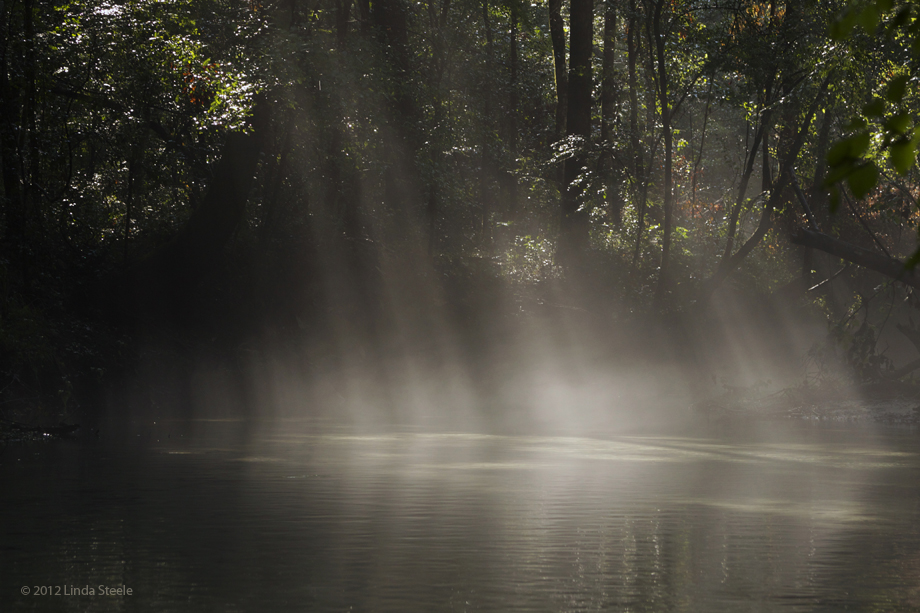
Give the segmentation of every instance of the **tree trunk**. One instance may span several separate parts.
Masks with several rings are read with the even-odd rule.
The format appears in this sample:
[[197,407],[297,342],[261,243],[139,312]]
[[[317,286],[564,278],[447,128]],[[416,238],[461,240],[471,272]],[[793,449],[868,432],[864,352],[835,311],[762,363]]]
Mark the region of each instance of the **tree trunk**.
[[424,234],[424,228],[419,227],[431,207],[431,202],[423,202],[423,182],[418,163],[418,159],[424,137],[422,130],[422,110],[416,102],[408,29],[410,5],[406,0],[375,0],[371,5],[371,16],[380,41],[384,48],[391,79],[387,86],[393,93],[388,111],[387,123],[381,131],[384,156],[387,163],[384,173],[384,200],[388,208],[400,218],[407,231]]
[[19,261],[19,251],[26,234],[26,219],[22,191],[22,181],[20,169],[21,158],[17,136],[21,130],[21,84],[12,83],[9,76],[21,73],[21,67],[14,65],[16,55],[13,51],[13,45],[7,35],[8,31],[17,29],[12,26],[14,18],[11,8],[8,12],[4,3],[0,2],[0,59],[4,62],[0,66],[0,164],[2,164],[3,196],[3,216],[5,231],[3,241],[5,254],[14,261]]
[[[23,2],[22,21],[18,22],[14,12],[15,4],[0,3],[0,30],[0,57],[3,63],[0,67],[0,161],[2,165],[4,234],[2,238],[3,253],[10,259],[12,275],[20,282],[25,280],[31,259],[28,253],[34,234],[34,211],[30,209],[29,144],[30,131],[34,125],[34,58],[31,47],[34,34],[32,2]],[[21,28],[21,36],[8,37],[9,32],[17,32]]]
[[[593,32],[593,0],[572,0],[570,15],[570,66],[568,78],[567,113],[567,135],[581,138],[585,145],[589,139],[591,127],[592,85],[591,57]],[[558,250],[560,262],[566,265],[575,264],[588,248],[589,230],[589,218],[587,210],[580,208],[582,189],[572,184],[580,173],[586,161],[585,153],[578,153],[564,161],[564,188]]]
[[656,291],[655,302],[660,306],[668,290],[672,226],[673,222],[673,134],[671,128],[671,113],[669,97],[669,82],[665,57],[665,34],[662,29],[662,14],[664,6],[664,0],[658,0],[656,5],[653,26],[655,37],[659,87],[659,101],[665,149],[663,187],[664,191],[663,198],[664,217],[663,240],[659,279]]
[[720,263],[719,269],[727,265],[734,250],[734,241],[741,209],[744,203],[749,183],[758,152],[760,141],[770,117],[770,111],[765,111],[754,137],[754,141],[748,152],[748,158],[741,179],[737,199],[730,212],[726,243]]
[[[605,0],[604,37],[602,68],[601,115],[601,141],[608,146],[613,144],[613,124],[618,121],[617,108],[619,90],[614,69],[617,28],[617,16],[614,0]],[[605,157],[606,164],[602,167],[599,161],[599,173],[604,184],[609,217],[615,226],[619,227],[621,223],[621,214],[623,203],[619,185],[622,175],[621,163],[612,154]]]
[[601,119],[601,140],[608,143],[611,138],[611,125],[614,120],[618,90],[614,72],[615,48],[617,21],[614,0],[605,0],[604,35],[602,70]]
[[351,11],[352,0],[336,0],[336,7],[335,21],[336,29],[336,47],[338,51],[343,51],[345,47],[347,37],[349,22],[349,18]]
[[637,212],[637,228],[635,249],[633,257],[633,267],[637,265],[641,247],[641,243],[644,227],[647,191],[646,187],[643,151],[639,134],[638,117],[638,99],[637,66],[640,38],[637,34],[637,9],[635,0],[630,0],[627,27],[627,56],[629,99],[629,125],[630,133],[633,186]]
[[[482,134],[480,157],[479,187],[480,195],[480,207],[478,225],[480,247],[487,252],[491,252],[491,237],[489,219],[493,207],[492,184],[492,171],[493,167],[491,151],[492,144],[493,120],[492,87],[487,83],[483,95],[483,111],[485,125]],[[493,35],[489,9],[489,0],[483,0],[483,22],[486,38],[486,78],[493,73]]]
[[699,149],[691,171],[691,206],[696,207],[696,191],[698,175],[704,150],[706,133],[712,100],[712,91],[713,79],[710,79],[710,83],[707,95],[707,101],[704,113],[703,123],[701,131]]
[[507,132],[508,136],[508,149],[514,168],[509,172],[503,174],[503,184],[506,188],[502,193],[505,204],[504,220],[512,224],[511,228],[513,233],[513,225],[517,217],[518,195],[517,177],[515,173],[519,151],[518,132],[518,109],[519,105],[518,82],[519,75],[518,26],[518,5],[512,2],[510,20],[511,32],[509,48],[509,56],[510,72],[508,88],[509,92],[509,102]]
[[357,0],[356,5],[358,14],[358,18],[360,22],[360,31],[363,36],[368,36],[371,31],[371,5],[370,0]]
[[555,120],[555,140],[562,138],[566,128],[565,124],[567,113],[567,94],[568,90],[566,68],[566,41],[563,20],[561,14],[562,0],[549,0],[549,17],[550,33],[553,51],[556,99]]
[[828,194],[823,184],[826,176],[827,168],[827,154],[829,147],[832,118],[831,109],[827,108],[823,114],[815,155],[816,163],[813,182],[811,187],[812,203],[812,210],[822,222],[826,221],[829,215],[828,206]]
[[414,101],[409,88],[410,62],[410,54],[408,32],[408,8],[403,0],[376,0],[371,5],[371,17],[385,50],[385,56],[392,72],[395,93],[391,110],[399,129],[404,130],[409,128],[408,122],[416,116]]
[[770,162],[769,139],[770,134],[769,129],[765,128],[762,134],[761,144],[762,146],[762,192],[766,192],[772,190],[773,180]]
[[[431,135],[433,146],[430,146],[432,165],[436,172],[441,172],[444,160],[442,153],[448,143],[444,135],[445,129],[445,104],[442,94],[442,83],[446,67],[444,31],[446,27],[450,8],[451,0],[442,0],[439,11],[434,0],[429,0],[429,27],[434,34],[432,71],[429,75],[429,82],[434,92],[434,120]],[[440,205],[440,186],[438,181],[432,181],[428,189],[426,210],[427,226],[427,253],[430,259],[437,251],[438,235],[437,223]],[[450,89],[448,85],[447,91],[449,96]]]
[[712,294],[739,265],[748,254],[762,241],[772,222],[772,213],[779,204],[786,188],[791,182],[793,166],[803,145],[818,107],[826,92],[831,78],[830,74],[820,86],[819,91],[809,108],[796,136],[781,161],[778,177],[772,186],[770,197],[764,205],[760,221],[757,228],[753,234],[738,251],[722,261],[715,274],[704,282],[702,290],[702,301],[707,300]]

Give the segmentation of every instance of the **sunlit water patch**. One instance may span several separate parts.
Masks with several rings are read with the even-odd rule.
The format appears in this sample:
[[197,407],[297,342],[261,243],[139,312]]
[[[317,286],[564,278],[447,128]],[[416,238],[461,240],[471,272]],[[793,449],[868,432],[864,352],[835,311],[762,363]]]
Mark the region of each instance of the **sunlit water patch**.
[[[277,424],[215,423],[163,422],[143,427],[129,446],[122,441],[67,441],[8,447],[0,458],[4,493],[0,513],[0,601],[12,610],[113,611],[755,611],[920,610],[920,445],[911,432],[791,427],[770,432],[713,430],[693,436],[551,437],[395,431],[369,435],[303,421]],[[97,595],[22,595],[41,586],[96,587]],[[132,596],[99,596],[99,586],[127,586]]]

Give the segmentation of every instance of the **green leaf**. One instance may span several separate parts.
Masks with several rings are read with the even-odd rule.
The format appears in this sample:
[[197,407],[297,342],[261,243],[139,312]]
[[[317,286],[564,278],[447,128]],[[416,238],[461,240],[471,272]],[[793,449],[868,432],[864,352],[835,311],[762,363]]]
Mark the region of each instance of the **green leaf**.
[[831,24],[829,34],[832,39],[839,40],[843,40],[849,38],[856,24],[859,17],[855,11],[851,10],[846,10],[840,17]]
[[859,20],[860,23],[868,34],[874,34],[879,21],[879,13],[875,6],[869,5],[860,13]]
[[900,28],[907,24],[910,18],[910,6],[904,6],[899,9],[896,13],[891,25],[895,28]]
[[845,128],[846,131],[853,131],[860,130],[866,127],[867,123],[865,119],[861,117],[856,117],[849,122]]
[[859,158],[867,151],[870,143],[870,135],[868,131],[863,131],[853,135],[847,139],[850,143],[850,156],[854,158]]
[[904,96],[908,79],[908,75],[897,75],[890,80],[887,87],[886,96],[888,100],[894,103],[899,103]]
[[855,197],[858,199],[865,197],[876,185],[878,180],[878,170],[873,162],[866,162],[854,168],[847,176],[847,182]]
[[897,171],[901,176],[906,175],[915,162],[916,158],[916,144],[912,140],[902,139],[892,144],[889,152],[890,160]]
[[908,33],[911,35],[916,35],[920,30],[920,23],[915,19],[910,20],[910,25],[906,28]]
[[875,98],[863,107],[863,115],[870,117],[879,117],[883,115],[885,111],[885,102],[880,98]]
[[906,134],[910,129],[910,122],[911,124],[910,116],[905,112],[901,112],[887,119],[884,123],[884,127],[888,130],[896,133],[900,135]]
[[880,14],[885,13],[889,11],[893,8],[894,4],[893,0],[876,0],[875,5],[876,9]]
[[831,189],[840,181],[846,178],[853,168],[853,162],[847,161],[841,166],[830,166],[830,169],[823,183],[824,188]]
[[864,130],[837,142],[830,150],[828,154],[828,162],[831,167],[837,167],[847,160],[852,160],[859,159],[868,148],[870,140],[870,136],[868,130]]
[[829,166],[833,168],[838,166],[847,159],[850,147],[846,141],[842,141],[834,144],[830,149],[827,155],[827,159]]

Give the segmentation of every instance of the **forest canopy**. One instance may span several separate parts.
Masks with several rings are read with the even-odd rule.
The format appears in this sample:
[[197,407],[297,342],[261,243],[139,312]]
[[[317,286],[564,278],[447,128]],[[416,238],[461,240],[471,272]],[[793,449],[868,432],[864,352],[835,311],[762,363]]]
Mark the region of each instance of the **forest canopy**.
[[[918,249],[917,62],[920,46],[918,6],[883,0],[862,4],[823,1],[551,0],[530,3],[513,0],[166,0],[45,2],[4,0],[0,4],[0,375],[19,389],[48,388],[64,395],[77,370],[97,369],[121,351],[120,331],[159,326],[238,344],[253,328],[280,327],[306,336],[330,326],[347,336],[380,338],[393,318],[393,294],[420,296],[421,278],[443,279],[438,291],[465,303],[497,283],[514,288],[519,313],[553,284],[568,283],[594,298],[580,306],[619,320],[633,313],[702,311],[718,291],[789,297],[821,313],[861,364],[884,368],[871,337],[891,305],[916,302]],[[397,277],[402,291],[383,288]]]

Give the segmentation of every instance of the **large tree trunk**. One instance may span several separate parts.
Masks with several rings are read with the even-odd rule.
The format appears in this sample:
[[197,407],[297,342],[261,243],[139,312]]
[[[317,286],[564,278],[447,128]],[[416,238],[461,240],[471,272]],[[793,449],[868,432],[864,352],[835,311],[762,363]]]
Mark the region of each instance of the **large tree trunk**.
[[[493,111],[492,88],[487,84],[483,93],[483,116],[485,125],[482,131],[482,138],[480,156],[480,171],[478,177],[479,186],[480,204],[478,227],[480,247],[487,253],[491,253],[491,229],[489,221],[494,205],[494,200],[492,186],[493,179],[492,144],[492,137],[494,126]],[[482,6],[483,16],[483,23],[486,39],[486,75],[491,75],[493,71],[493,36],[489,5],[489,0],[483,0]]]
[[385,200],[391,209],[408,216],[407,222],[416,223],[420,211],[421,195],[421,181],[416,159],[421,143],[420,124],[420,109],[416,103],[412,86],[408,23],[410,7],[405,0],[375,0],[371,5],[371,17],[384,52],[390,72],[393,95],[390,104],[388,122],[382,131],[384,140],[385,158],[388,162],[384,177]]
[[518,4],[512,4],[510,18],[511,33],[509,49],[509,56],[510,71],[508,87],[509,93],[507,123],[507,142],[509,153],[515,167],[509,172],[502,173],[502,198],[505,203],[504,220],[510,224],[512,234],[515,230],[514,223],[517,218],[518,210],[518,184],[515,172],[519,152],[518,121],[519,96],[518,91],[519,66],[518,33]]
[[633,196],[637,212],[637,228],[635,240],[635,248],[633,256],[633,267],[637,265],[640,252],[645,220],[647,189],[647,179],[645,171],[644,158],[641,141],[639,133],[638,116],[639,105],[638,100],[637,65],[640,40],[637,22],[637,9],[635,0],[630,0],[627,27],[627,55],[629,102],[629,123],[631,150],[630,158],[632,161],[631,170],[633,178]]
[[[567,135],[579,137],[586,143],[590,137],[591,124],[592,84],[591,58],[593,31],[593,0],[572,0],[570,22],[570,66],[568,78],[567,115]],[[587,209],[579,210],[582,190],[573,184],[585,163],[585,154],[579,153],[567,159],[564,166],[564,188],[558,254],[561,264],[574,264],[587,249],[589,234],[589,219]]]
[[[22,185],[20,169],[20,158],[17,135],[20,130],[19,120],[21,104],[19,94],[7,78],[8,66],[0,66],[0,121],[0,164],[2,164],[3,196],[3,218],[5,232],[3,238],[6,255],[12,259],[18,259],[19,250],[26,234],[26,218],[22,193]],[[5,34],[6,27],[0,27]]]
[[335,8],[336,44],[337,50],[344,51],[346,44],[352,0],[337,0]]
[[[2,167],[3,195],[3,223],[5,232],[2,238],[3,252],[9,259],[16,273],[20,273],[31,224],[28,218],[24,185],[23,153],[20,138],[27,130],[23,116],[23,104],[26,91],[22,77],[25,72],[25,56],[21,47],[25,41],[15,37],[11,39],[8,35],[9,31],[16,32],[21,27],[28,31],[27,26],[17,22],[13,6],[0,1],[0,59],[4,62],[0,66],[0,163]],[[10,75],[21,77],[12,82]]]
[[565,132],[565,124],[567,112],[567,94],[568,90],[566,68],[566,42],[563,18],[561,14],[562,0],[549,0],[549,17],[550,33],[553,51],[556,96],[557,100],[555,112],[555,132],[556,140],[560,139]]
[[[440,173],[444,162],[443,152],[447,145],[446,111],[442,85],[447,64],[445,38],[445,31],[451,4],[451,0],[442,0],[439,8],[434,0],[429,0],[428,5],[429,27],[433,33],[433,60],[429,74],[429,82],[434,92],[433,104],[434,108],[433,126],[430,137],[433,144],[429,149],[433,168]],[[427,253],[430,258],[436,254],[438,243],[438,219],[441,197],[439,181],[432,181],[429,185],[427,196],[426,214],[427,228]],[[448,102],[450,95],[450,86],[446,87]]]
[[653,24],[653,30],[655,34],[659,100],[665,151],[663,189],[664,226],[659,278],[655,299],[656,304],[660,305],[668,290],[671,242],[673,219],[673,136],[671,128],[671,111],[669,97],[669,81],[665,57],[665,32],[663,31],[662,16],[665,0],[658,0],[655,9]]
[[369,35],[371,31],[371,5],[370,0],[357,0],[355,4],[356,4],[358,15],[358,19],[360,23],[360,33],[365,37]]
[[831,109],[827,108],[823,113],[815,155],[816,163],[813,182],[811,187],[812,203],[812,209],[820,223],[826,221],[829,217],[827,192],[823,186],[827,171],[827,156],[830,140],[830,130],[832,123],[832,116]]
[[[603,57],[602,62],[601,121],[601,139],[606,146],[613,145],[613,125],[617,119],[617,109],[619,90],[614,68],[617,27],[617,14],[614,0],[605,0]],[[608,216],[617,227],[621,224],[621,214],[623,203],[619,185],[622,175],[622,164],[612,153],[602,157],[606,164],[598,163],[598,169],[605,186]]]
[[614,69],[617,22],[614,0],[605,0],[604,31],[604,40],[602,66],[601,120],[601,138],[605,143],[611,140],[611,125],[614,120],[618,89],[618,85],[615,78]]
[[395,92],[392,109],[395,113],[397,122],[403,123],[415,115],[414,101],[408,86],[410,55],[408,31],[408,7],[403,0],[377,0],[371,3],[371,18],[376,28],[392,73]]

